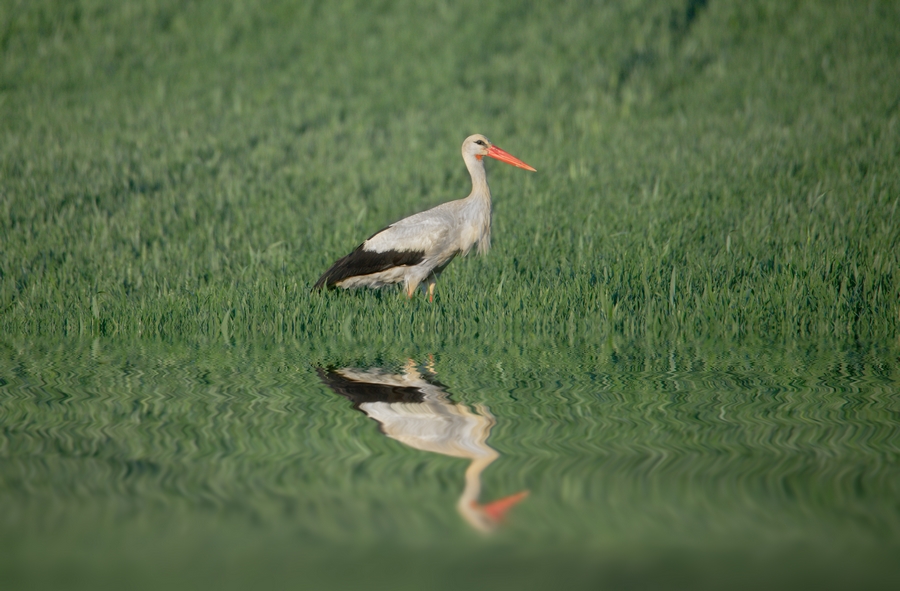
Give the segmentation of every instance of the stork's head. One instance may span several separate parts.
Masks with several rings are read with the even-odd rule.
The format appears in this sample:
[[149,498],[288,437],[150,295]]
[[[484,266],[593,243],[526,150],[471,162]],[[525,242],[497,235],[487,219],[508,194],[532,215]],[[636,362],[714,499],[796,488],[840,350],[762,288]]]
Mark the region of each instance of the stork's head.
[[464,158],[472,156],[479,160],[486,156],[496,159],[526,170],[535,171],[535,169],[527,164],[501,149],[493,145],[488,138],[480,134],[475,134],[470,136],[463,142],[462,149],[462,153]]

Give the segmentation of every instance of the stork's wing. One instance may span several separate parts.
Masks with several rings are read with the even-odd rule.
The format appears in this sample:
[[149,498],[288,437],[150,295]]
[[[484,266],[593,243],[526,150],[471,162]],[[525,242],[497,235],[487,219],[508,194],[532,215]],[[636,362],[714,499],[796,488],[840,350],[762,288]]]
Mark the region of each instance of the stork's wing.
[[372,252],[384,253],[389,252],[420,252],[424,255],[430,255],[440,250],[447,238],[452,222],[433,210],[429,210],[409,217],[399,221],[372,236],[361,245],[364,250]]
[[374,252],[364,249],[365,242],[352,252],[334,263],[318,280],[314,286],[314,290],[325,286],[332,287],[344,280],[349,278],[375,274],[399,266],[410,266],[419,264],[424,258],[424,253],[415,251],[407,252],[400,251]]
[[348,278],[374,274],[399,266],[414,266],[436,253],[440,253],[446,244],[454,223],[451,215],[444,211],[439,207],[403,219],[378,232],[362,243],[351,253],[335,262],[316,282],[315,289],[325,286],[331,287]]

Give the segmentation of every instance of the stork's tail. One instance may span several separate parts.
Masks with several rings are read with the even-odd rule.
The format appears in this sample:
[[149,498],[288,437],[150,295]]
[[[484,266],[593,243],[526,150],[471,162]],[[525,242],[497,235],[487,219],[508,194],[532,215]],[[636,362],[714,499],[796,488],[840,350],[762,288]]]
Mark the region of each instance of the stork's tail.
[[330,289],[334,287],[333,283],[328,283],[329,276],[329,272],[333,269],[329,269],[320,277],[314,285],[312,289],[315,291],[320,291],[324,286]]

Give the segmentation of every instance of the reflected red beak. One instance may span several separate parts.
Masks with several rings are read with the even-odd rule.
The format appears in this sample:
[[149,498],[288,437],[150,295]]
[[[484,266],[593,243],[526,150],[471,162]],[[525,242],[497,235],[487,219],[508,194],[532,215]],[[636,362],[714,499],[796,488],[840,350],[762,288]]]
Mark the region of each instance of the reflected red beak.
[[534,168],[503,150],[495,146],[491,146],[488,151],[487,156],[530,171],[536,171]]
[[482,506],[481,509],[494,521],[499,523],[504,519],[507,512],[514,506],[523,500],[529,495],[529,491],[526,490],[497,500]]

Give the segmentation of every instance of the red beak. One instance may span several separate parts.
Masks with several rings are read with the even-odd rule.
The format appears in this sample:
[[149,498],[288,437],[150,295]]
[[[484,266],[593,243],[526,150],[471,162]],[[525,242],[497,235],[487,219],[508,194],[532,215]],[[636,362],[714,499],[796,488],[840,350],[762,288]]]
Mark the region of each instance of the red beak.
[[487,156],[530,171],[536,171],[535,169],[507,152],[495,146],[491,146],[488,151]]
[[491,517],[494,522],[502,522],[506,513],[515,505],[522,501],[528,496],[529,492],[526,490],[494,501],[480,507],[487,515]]

